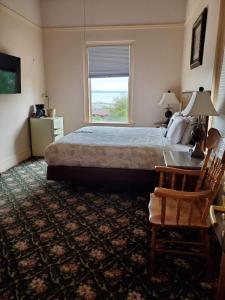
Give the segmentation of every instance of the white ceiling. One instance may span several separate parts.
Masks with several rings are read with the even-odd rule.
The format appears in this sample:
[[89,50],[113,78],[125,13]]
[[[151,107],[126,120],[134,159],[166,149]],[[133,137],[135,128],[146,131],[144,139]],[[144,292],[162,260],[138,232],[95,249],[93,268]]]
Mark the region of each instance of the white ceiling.
[[12,10],[18,13],[23,16],[27,19],[38,25],[41,25],[40,5],[40,0],[0,0],[0,3]]
[[187,0],[110,0],[40,0],[41,8],[42,22],[43,26],[80,26],[84,25],[84,2],[85,4],[86,25],[113,25],[146,24],[169,23],[179,23],[185,21],[186,5]]
[[[84,6],[86,18],[85,25],[121,25],[144,24],[178,23],[185,22],[185,17],[187,0],[0,0],[0,3],[9,8],[17,12],[36,24],[46,26],[63,26],[67,27],[72,26],[84,26]],[[197,0],[188,0],[192,2]]]

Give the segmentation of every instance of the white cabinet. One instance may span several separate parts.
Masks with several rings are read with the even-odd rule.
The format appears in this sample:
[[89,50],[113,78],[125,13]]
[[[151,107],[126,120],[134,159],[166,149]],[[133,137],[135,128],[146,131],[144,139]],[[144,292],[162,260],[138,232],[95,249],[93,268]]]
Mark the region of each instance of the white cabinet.
[[51,143],[58,140],[59,138],[63,137],[64,134],[63,119],[62,117],[55,117],[53,118],[47,117],[45,118],[30,118],[31,139],[32,147],[32,155],[35,156],[44,156],[44,151],[46,147],[47,146]]

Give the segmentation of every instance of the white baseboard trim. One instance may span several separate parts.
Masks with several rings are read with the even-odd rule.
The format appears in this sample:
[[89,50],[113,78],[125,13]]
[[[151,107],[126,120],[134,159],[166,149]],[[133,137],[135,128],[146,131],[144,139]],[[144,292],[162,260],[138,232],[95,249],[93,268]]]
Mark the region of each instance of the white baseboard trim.
[[5,159],[0,161],[0,172],[3,172],[12,167],[18,164],[22,161],[25,160],[31,156],[31,154],[30,150],[26,150],[15,154],[15,155],[9,157]]

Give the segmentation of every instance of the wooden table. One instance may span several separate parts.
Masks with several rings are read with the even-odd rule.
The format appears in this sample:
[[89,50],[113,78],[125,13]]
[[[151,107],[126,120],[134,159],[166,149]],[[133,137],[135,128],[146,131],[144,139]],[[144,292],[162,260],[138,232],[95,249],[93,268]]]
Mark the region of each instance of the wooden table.
[[174,167],[188,169],[201,169],[204,159],[200,159],[191,157],[191,153],[187,152],[175,151],[163,151],[164,158],[165,164],[168,167]]
[[[210,218],[213,225],[214,230],[220,243],[222,249],[222,253],[220,267],[219,282],[218,280],[217,300],[224,300],[225,298],[225,226],[224,213],[219,212],[215,211],[215,214],[210,208]],[[216,222],[216,223],[213,222],[217,221]]]

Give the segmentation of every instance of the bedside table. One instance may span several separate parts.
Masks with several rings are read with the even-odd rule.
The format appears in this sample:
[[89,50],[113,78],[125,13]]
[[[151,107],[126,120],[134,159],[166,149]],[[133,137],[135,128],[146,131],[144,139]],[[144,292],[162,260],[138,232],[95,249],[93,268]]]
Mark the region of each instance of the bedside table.
[[167,126],[168,124],[162,121],[160,122],[156,122],[152,124],[157,128],[158,128],[162,127],[167,128]]
[[201,169],[202,165],[203,165],[204,159],[200,159],[191,157],[191,153],[190,152],[172,151],[163,151],[164,161],[166,166],[170,167],[174,167],[186,169]]
[[51,143],[56,141],[62,137],[64,136],[64,134],[63,117],[43,117],[39,118],[30,118],[31,141],[32,147],[32,155],[35,156],[44,156],[44,151],[47,146]]

